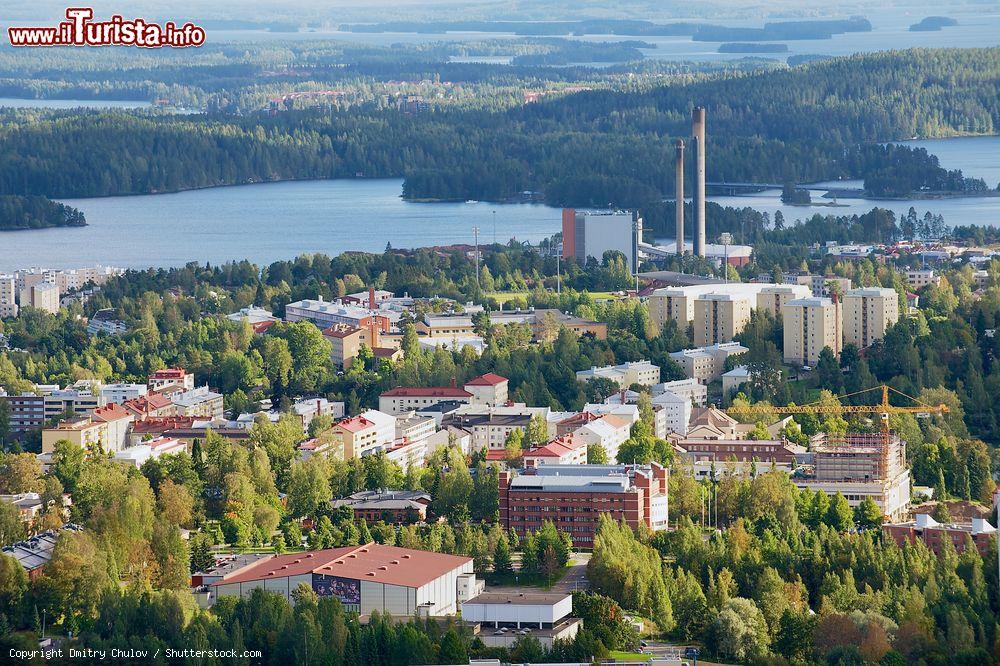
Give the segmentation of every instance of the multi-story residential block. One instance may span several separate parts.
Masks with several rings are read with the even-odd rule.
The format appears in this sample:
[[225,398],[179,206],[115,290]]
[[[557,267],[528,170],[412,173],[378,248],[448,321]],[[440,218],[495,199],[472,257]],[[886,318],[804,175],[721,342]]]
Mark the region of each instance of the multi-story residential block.
[[624,418],[613,414],[604,414],[575,430],[574,434],[588,445],[599,445],[605,450],[607,461],[622,462],[617,459],[620,446],[630,437],[632,424]]
[[477,404],[495,406],[501,406],[508,403],[508,389],[509,383],[508,379],[494,373],[486,373],[467,382],[463,388],[472,395],[472,404]]
[[210,419],[222,418],[224,411],[224,400],[223,396],[210,390],[208,386],[203,386],[191,390],[175,393],[169,396],[177,416],[192,416]]
[[323,336],[331,343],[331,358],[335,366],[342,369],[347,369],[358,355],[362,345],[363,329],[346,324],[335,324],[323,330]]
[[848,291],[844,296],[842,309],[843,315],[843,342],[853,344],[860,349],[868,347],[874,342],[884,337],[887,329],[899,320],[899,296],[895,290],[887,288],[860,288]]
[[678,380],[657,384],[652,387],[652,393],[654,400],[658,396],[668,392],[686,399],[693,405],[702,407],[706,405],[708,392],[706,386],[692,377],[684,380]]
[[576,547],[592,548],[599,517],[605,515],[616,521],[623,521],[633,529],[665,530],[668,525],[668,470],[657,463],[643,466],[621,465],[540,465],[519,476],[507,471],[500,472],[500,519],[506,529],[513,529],[521,537],[540,528],[544,521],[551,520],[559,529],[569,533]]
[[692,403],[690,399],[666,390],[665,392],[653,397],[654,409],[659,406],[664,416],[664,435],[657,434],[661,439],[672,433],[686,434],[692,411]]
[[543,465],[581,465],[587,463],[587,441],[573,432],[553,439],[544,445],[530,449],[522,455],[525,467],[537,467]]
[[783,356],[786,363],[809,366],[815,366],[823,349],[827,347],[835,354],[840,354],[842,343],[840,305],[835,299],[810,297],[790,300],[782,308],[784,351]]
[[770,285],[764,288],[757,294],[756,307],[758,311],[766,311],[775,317],[782,315],[784,305],[790,301],[811,296],[811,290],[807,285]]
[[463,404],[470,404],[473,397],[471,393],[462,388],[452,387],[398,387],[382,393],[379,397],[379,410],[388,414],[399,415],[403,414],[444,402],[457,402]]
[[176,412],[173,404],[168,397],[162,394],[153,392],[147,392],[146,394],[126,401],[122,403],[123,407],[135,415],[137,419],[143,420],[151,418],[173,416]]
[[942,553],[945,543],[950,543],[955,552],[960,553],[965,551],[970,541],[982,557],[986,558],[990,551],[990,543],[997,532],[996,528],[983,518],[974,518],[968,523],[955,523],[941,524],[934,520],[929,514],[917,514],[912,521],[883,525],[883,531],[901,547],[907,543],[921,542],[937,555]]
[[343,419],[334,425],[332,429],[333,436],[342,448],[345,458],[361,457],[379,451],[384,451],[392,447],[395,440],[396,417],[376,410],[367,410],[361,414]]
[[830,275],[798,275],[796,276],[789,276],[789,280],[798,284],[807,286],[811,291],[813,297],[830,297],[835,293],[843,294],[850,290],[852,286],[850,278],[843,278]]
[[742,365],[736,367],[729,371],[722,374],[722,380],[723,396],[730,397],[739,390],[741,386],[750,380],[750,375],[748,366]]
[[42,433],[42,453],[51,453],[59,440],[67,440],[87,450],[95,450],[99,447],[102,451],[114,453],[126,447],[130,425],[134,419],[133,415],[119,405],[110,405],[93,410],[91,414],[63,421],[51,428],[43,428]]
[[696,299],[694,305],[693,333],[695,345],[702,347],[732,341],[734,337],[742,331],[750,317],[751,301],[747,298],[731,294],[708,293]]
[[527,407],[521,404],[503,407],[497,407],[478,405],[464,405],[448,415],[442,420],[442,426],[465,431],[470,435],[472,451],[504,449],[508,435],[515,430],[526,430],[533,416],[538,415],[543,419],[547,417],[548,408]]
[[149,376],[148,382],[149,390],[159,392],[168,387],[177,386],[184,390],[193,390],[195,387],[195,380],[194,375],[181,368],[168,368],[156,371]]
[[84,390],[73,388],[69,388],[62,390],[52,390],[42,389],[44,396],[44,411],[46,420],[54,419],[66,414],[81,415],[90,413],[107,404],[106,398],[99,393],[92,390]]
[[88,335],[95,336],[100,334],[113,335],[120,335],[128,332],[129,328],[128,324],[122,320],[117,318],[116,310],[110,308],[106,308],[98,311],[87,321],[87,329]]
[[592,367],[588,370],[576,371],[577,381],[590,381],[599,377],[614,381],[621,387],[626,388],[636,384],[644,386],[651,386],[660,382],[660,368],[646,360],[628,362],[614,366]]
[[661,329],[668,319],[676,321],[682,332],[686,331],[688,324],[694,319],[694,301],[697,295],[689,290],[678,288],[663,288],[655,291],[647,297],[647,306],[651,320]]
[[687,349],[671,353],[669,357],[677,363],[688,378],[693,379],[704,385],[720,377],[725,369],[726,359],[730,356],[748,351],[748,349],[737,342],[728,342],[697,348]]
[[386,413],[398,415],[446,402],[500,407],[508,403],[508,379],[495,374],[489,373],[470,380],[461,389],[454,385],[447,387],[397,387],[381,394],[379,400],[379,409]]
[[19,395],[8,395],[4,390],[0,388],[0,400],[8,404],[10,412],[10,429],[13,434],[18,435],[32,430],[36,430],[42,427],[46,420],[43,396],[29,393],[23,393]]
[[60,294],[58,286],[52,283],[46,282],[38,282],[21,290],[19,296],[19,301],[21,309],[28,306],[48,312],[52,314],[58,313],[60,302],[59,298]]
[[4,275],[0,274],[0,318],[9,318],[18,316],[19,308],[16,301],[16,277],[12,275]]
[[933,269],[906,270],[906,278],[908,286],[914,289],[918,289],[930,285],[939,285],[941,281],[941,276],[936,274]]
[[148,395],[148,385],[142,384],[117,383],[100,386],[100,393],[107,403],[112,403],[121,405],[130,400]]

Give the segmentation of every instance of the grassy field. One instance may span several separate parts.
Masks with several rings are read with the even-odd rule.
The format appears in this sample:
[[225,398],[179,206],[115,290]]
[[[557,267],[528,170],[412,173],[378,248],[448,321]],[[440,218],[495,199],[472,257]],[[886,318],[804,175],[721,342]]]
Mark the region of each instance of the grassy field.
[[651,655],[646,654],[617,651],[611,651],[610,654],[611,658],[621,662],[645,662],[651,660]]
[[[495,299],[498,303],[505,304],[512,299],[519,298],[526,300],[530,294],[527,292],[489,292],[486,297]],[[590,296],[596,300],[610,300],[618,298],[613,292],[589,292]]]

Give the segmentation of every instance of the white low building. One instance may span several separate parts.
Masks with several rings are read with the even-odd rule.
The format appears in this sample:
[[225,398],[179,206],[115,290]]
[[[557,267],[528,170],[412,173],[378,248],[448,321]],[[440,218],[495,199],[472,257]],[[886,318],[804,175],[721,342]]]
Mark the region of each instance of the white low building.
[[572,617],[572,595],[563,593],[513,593],[485,592],[461,604],[462,621],[480,626],[479,637],[488,647],[509,647],[520,638],[530,636],[536,639],[547,649],[551,648],[555,640],[572,640],[583,624],[580,620]]
[[703,384],[692,378],[679,380],[657,384],[652,387],[652,393],[654,398],[665,392],[669,392],[686,399],[694,406],[699,407],[704,407],[707,403],[707,387]]
[[627,388],[635,384],[646,386],[652,386],[660,381],[660,368],[646,360],[632,362],[628,362],[613,366],[593,367],[587,370],[578,371],[576,375],[578,381],[590,381],[597,378],[604,378],[615,382],[622,388]]

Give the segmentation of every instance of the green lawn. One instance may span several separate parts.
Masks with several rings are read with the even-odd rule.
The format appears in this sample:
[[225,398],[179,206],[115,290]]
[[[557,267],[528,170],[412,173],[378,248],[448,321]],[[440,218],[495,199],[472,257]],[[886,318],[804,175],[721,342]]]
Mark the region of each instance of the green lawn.
[[645,662],[651,660],[651,655],[646,654],[617,651],[611,651],[610,654],[611,658],[617,661],[628,662]]
[[[504,304],[514,298],[523,298],[526,302],[531,293],[528,292],[511,292],[488,292],[486,296],[495,300],[499,303]],[[618,298],[611,292],[605,291],[603,292],[589,292],[589,295],[595,300],[608,300]]]

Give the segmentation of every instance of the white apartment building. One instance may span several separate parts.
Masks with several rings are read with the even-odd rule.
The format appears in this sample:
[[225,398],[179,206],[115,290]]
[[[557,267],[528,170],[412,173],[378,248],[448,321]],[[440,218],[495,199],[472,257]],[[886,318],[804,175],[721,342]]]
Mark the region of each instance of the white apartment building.
[[707,401],[707,387],[702,383],[693,378],[683,379],[659,384],[652,387],[653,398],[665,392],[672,393],[689,401],[692,405],[702,407],[706,405]]
[[645,359],[634,362],[627,362],[619,365],[598,367],[594,366],[587,370],[578,371],[576,375],[578,381],[590,381],[596,378],[601,377],[614,381],[621,387],[626,388],[634,384],[639,384],[645,386],[652,386],[660,381],[660,368]]
[[16,302],[16,277],[13,275],[0,275],[0,318],[9,318],[17,316],[19,308]]
[[693,408],[691,400],[669,391],[664,392],[653,397],[654,408],[659,407],[664,416],[664,429],[665,433],[661,438],[671,433],[686,435]]
[[170,399],[178,416],[188,416],[201,417],[209,419],[221,418],[224,413],[224,403],[222,395],[211,391],[207,385],[187,391],[173,394]]
[[148,391],[148,387],[144,384],[117,383],[113,384],[104,385],[100,387],[100,395],[104,398],[107,403],[122,404],[127,401],[143,396],[147,395]]
[[918,269],[906,271],[906,278],[908,286],[914,289],[918,289],[930,285],[939,285],[941,281],[941,277],[932,269]]
[[631,424],[625,419],[612,414],[606,414],[578,428],[574,433],[578,437],[586,442],[588,446],[593,444],[603,446],[610,464],[617,462],[617,457],[620,446],[630,437]]
[[670,357],[679,365],[687,378],[694,379],[703,384],[711,382],[720,377],[725,368],[726,359],[732,355],[747,352],[749,349],[736,342],[729,342],[697,348],[687,349],[671,353]]
[[820,354],[825,347],[829,347],[835,354],[839,354],[842,345],[840,304],[828,298],[809,297],[791,300],[784,305],[782,312],[783,319],[784,361],[795,365],[814,366],[818,362]]
[[888,288],[859,288],[848,291],[844,296],[843,309],[843,344],[851,343],[861,349],[884,337],[887,329],[899,320],[899,296],[895,290]]

